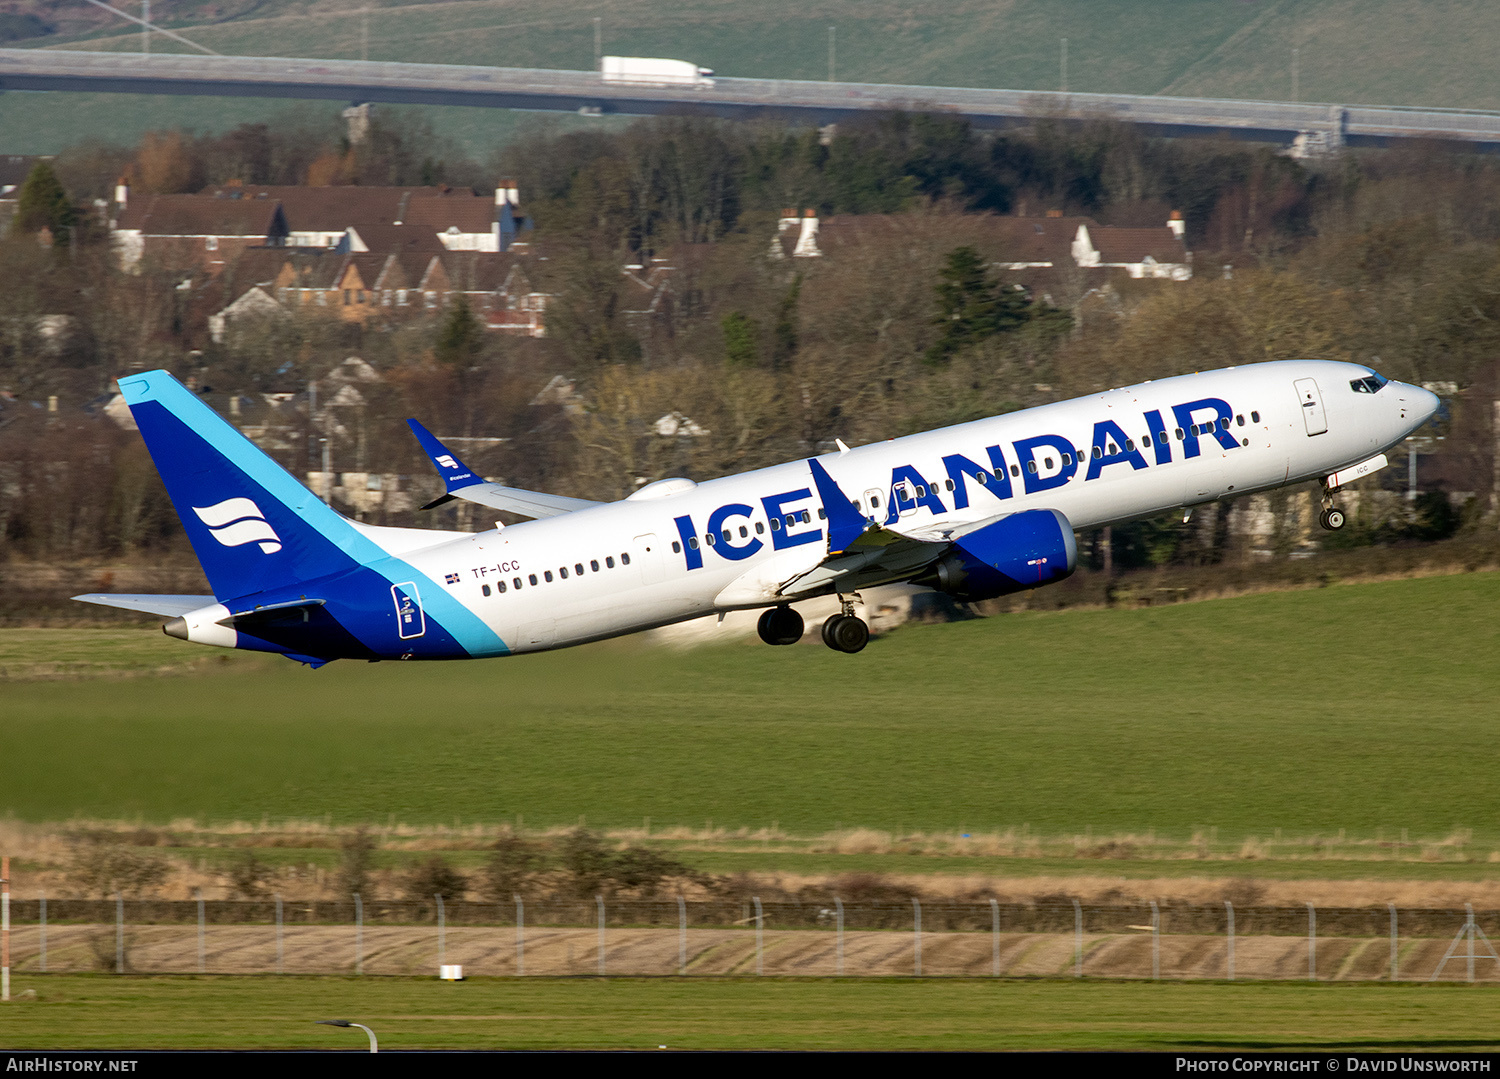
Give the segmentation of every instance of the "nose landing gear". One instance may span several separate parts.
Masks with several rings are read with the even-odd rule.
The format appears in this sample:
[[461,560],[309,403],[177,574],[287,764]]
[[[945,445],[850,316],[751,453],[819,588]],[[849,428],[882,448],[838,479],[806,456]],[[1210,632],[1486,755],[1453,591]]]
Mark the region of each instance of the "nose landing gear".
[[853,614],[853,601],[847,597],[840,596],[841,612],[827,619],[822,626],[822,637],[826,645],[835,650],[850,654],[859,652],[867,645],[870,636],[868,624]]
[[1343,511],[1333,505],[1333,489],[1324,484],[1322,488],[1322,502],[1323,508],[1319,518],[1319,526],[1325,530],[1336,531],[1343,528],[1346,523],[1346,516]]

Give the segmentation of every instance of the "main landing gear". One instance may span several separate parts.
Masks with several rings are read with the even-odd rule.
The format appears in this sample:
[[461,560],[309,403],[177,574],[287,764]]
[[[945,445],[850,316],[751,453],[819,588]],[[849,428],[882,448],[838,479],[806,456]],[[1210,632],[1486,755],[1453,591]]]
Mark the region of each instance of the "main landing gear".
[[1346,517],[1343,511],[1333,505],[1333,490],[1324,485],[1322,489],[1322,502],[1323,508],[1319,518],[1319,526],[1325,530],[1336,531],[1343,528],[1346,523]]
[[805,624],[801,615],[788,606],[769,608],[760,617],[757,627],[758,634],[765,643],[779,646],[796,644],[804,634]]
[[824,622],[821,630],[824,643],[835,650],[850,654],[860,652],[869,641],[869,627],[864,621],[853,614],[853,601],[846,597],[840,595],[841,611]]

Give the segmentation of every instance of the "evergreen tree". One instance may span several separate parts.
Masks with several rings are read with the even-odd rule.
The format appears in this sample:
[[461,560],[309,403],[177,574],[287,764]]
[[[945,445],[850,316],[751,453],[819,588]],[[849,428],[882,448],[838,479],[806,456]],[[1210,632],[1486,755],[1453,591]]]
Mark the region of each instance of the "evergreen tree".
[[925,360],[931,364],[943,363],[962,348],[1023,325],[1030,318],[1030,299],[1023,290],[1001,284],[993,280],[982,256],[973,247],[965,246],[951,251],[935,288],[939,313],[932,322],[942,328],[941,337],[926,351]]
[[747,366],[754,366],[758,359],[757,337],[754,325],[746,315],[737,310],[724,317],[721,323],[725,342],[725,357],[728,362]]
[[66,192],[48,161],[38,161],[29,173],[19,192],[17,211],[12,224],[12,233],[18,235],[36,233],[45,227],[50,229],[56,242],[65,242],[68,238],[69,230],[75,222],[75,213]]
[[484,329],[475,317],[465,296],[461,293],[450,309],[437,339],[435,348],[438,360],[448,365],[462,369],[471,366],[482,350]]

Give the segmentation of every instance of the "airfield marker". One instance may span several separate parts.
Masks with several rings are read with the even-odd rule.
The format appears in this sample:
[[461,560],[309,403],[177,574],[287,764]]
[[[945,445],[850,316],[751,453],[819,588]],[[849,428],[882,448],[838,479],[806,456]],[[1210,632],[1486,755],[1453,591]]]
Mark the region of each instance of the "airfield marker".
[[1152,981],[1160,980],[1160,954],[1159,950],[1160,930],[1160,922],[1158,906],[1155,901],[1150,901],[1152,916],[1151,922],[1152,942]]
[[685,975],[687,962],[687,923],[685,898],[679,893],[677,900],[679,915],[679,975]]
[[598,912],[598,973],[602,976],[606,971],[606,919],[604,899],[602,895],[596,895],[596,900]]
[[1309,981],[1317,981],[1316,962],[1316,916],[1314,904],[1308,901],[1307,906],[1309,922],[1309,953],[1308,957],[1309,971]]
[[921,911],[920,900],[914,895],[912,901],[914,909],[914,975],[919,978],[922,974],[922,944]]
[[116,974],[123,974],[125,969],[124,950],[124,935],[123,931],[124,919],[123,896],[117,891],[115,896],[116,904]]
[[1000,946],[998,901],[992,897],[989,901],[992,914],[992,976],[998,977],[1000,973]]
[[0,861],[0,1001],[10,1001],[10,856],[4,856]]
[[516,973],[518,977],[525,974],[525,966],[524,903],[522,897],[518,893],[514,897],[516,908]]
[[44,974],[47,970],[47,956],[46,939],[47,917],[47,900],[45,891],[40,891],[39,896],[39,968]]
[[1225,904],[1227,915],[1227,979],[1233,981],[1235,976],[1234,967],[1234,912],[1232,902],[1226,900]]
[[438,956],[440,970],[445,964],[445,912],[442,894],[436,894],[438,939]]
[[844,973],[844,912],[841,900],[835,896],[836,920],[836,973],[841,977]]
[[283,930],[283,905],[280,893],[275,893],[275,904],[276,956],[276,972],[280,974],[284,973]]
[[197,970],[200,974],[205,973],[206,965],[205,942],[205,904],[201,888],[197,888],[196,893],[198,926],[197,947]]
[[1082,921],[1081,907],[1079,902],[1076,898],[1072,900],[1075,914],[1075,977],[1082,978],[1083,952]]
[[757,975],[763,975],[763,923],[762,906],[759,897],[752,897],[755,909],[756,935],[756,967]]

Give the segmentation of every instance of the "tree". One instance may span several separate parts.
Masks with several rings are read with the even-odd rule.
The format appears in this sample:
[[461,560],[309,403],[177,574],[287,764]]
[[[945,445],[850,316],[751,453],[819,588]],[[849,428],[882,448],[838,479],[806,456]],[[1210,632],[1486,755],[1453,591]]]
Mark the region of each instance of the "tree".
[[547,863],[546,854],[540,847],[514,834],[503,834],[495,843],[482,872],[483,891],[487,899],[497,902],[506,902],[516,895],[523,895],[533,887],[540,873],[545,870]]
[[721,324],[724,336],[725,358],[729,363],[753,366],[757,363],[759,351],[755,326],[747,316],[739,311],[734,311],[724,317]]
[[468,887],[468,881],[464,873],[458,870],[440,855],[434,855],[413,869],[407,878],[405,890],[409,899],[421,901],[440,895],[445,901],[462,899]]
[[465,296],[461,292],[449,311],[436,341],[436,355],[441,362],[462,369],[468,368],[478,356],[483,346],[483,328],[475,317]]
[[932,322],[943,329],[939,339],[927,351],[925,359],[932,364],[944,362],[962,348],[1003,332],[1015,329],[1028,320],[1030,301],[1024,291],[995,283],[983,258],[972,246],[962,246],[950,252],[935,289],[939,313]]
[[18,197],[18,208],[11,227],[15,235],[33,234],[47,227],[57,243],[65,242],[76,219],[76,214],[66,192],[49,162],[44,160],[34,166],[21,187]]

